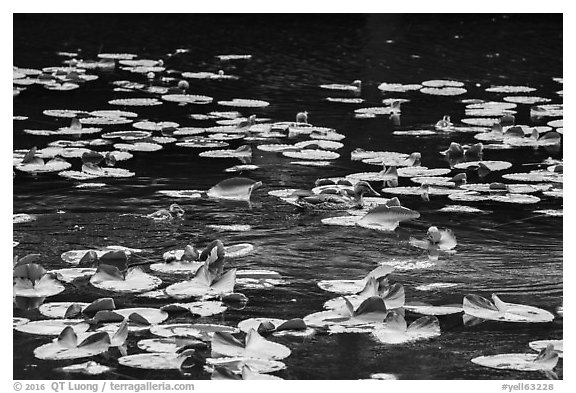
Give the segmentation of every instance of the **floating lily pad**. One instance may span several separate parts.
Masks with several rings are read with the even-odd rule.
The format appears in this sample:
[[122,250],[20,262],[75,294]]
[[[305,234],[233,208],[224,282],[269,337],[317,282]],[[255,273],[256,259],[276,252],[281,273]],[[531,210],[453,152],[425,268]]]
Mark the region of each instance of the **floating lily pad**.
[[137,142],[129,144],[122,143],[118,143],[114,144],[114,148],[123,151],[129,151],[150,152],[157,151],[162,149],[162,145],[154,143],[144,142]]
[[371,271],[367,276],[361,279],[351,280],[325,280],[318,282],[317,286],[326,291],[341,294],[355,294],[361,292],[366,286],[371,277],[372,278],[379,279],[384,277],[393,272],[393,268],[389,266],[379,266]]
[[61,333],[56,341],[40,346],[34,350],[34,356],[39,359],[46,360],[68,360],[94,356],[106,352],[110,346],[110,339],[108,334],[103,332],[93,333],[78,344],[77,340],[77,336],[72,327],[67,327]]
[[405,92],[409,91],[420,90],[423,86],[419,84],[408,84],[394,83],[390,83],[382,82],[378,87],[379,90],[387,92]]
[[33,321],[16,326],[15,329],[20,332],[37,335],[52,336],[58,336],[62,331],[62,330],[68,326],[72,327],[77,334],[85,332],[89,329],[90,325],[85,323],[83,319],[51,319],[49,320],[45,320]]
[[67,312],[72,305],[75,305],[81,309],[83,309],[89,305],[89,303],[77,302],[53,302],[47,303],[42,304],[39,308],[39,312],[43,315],[49,318],[65,318]]
[[524,371],[536,371],[551,370],[556,366],[559,356],[552,349],[551,352],[544,354],[504,354],[489,356],[483,356],[470,359],[474,363],[486,367],[498,369]]
[[57,109],[54,109],[50,110],[44,110],[43,113],[44,115],[53,117],[70,118],[74,118],[78,116],[79,115],[86,114],[87,112],[80,110],[75,110]]
[[174,122],[166,121],[162,122],[142,121],[133,124],[133,127],[141,130],[150,131],[161,131],[162,129],[169,128],[178,128],[179,124]]
[[422,317],[413,322],[408,326],[402,315],[392,310],[386,317],[383,324],[375,328],[372,332],[373,337],[382,343],[391,344],[400,344],[422,340],[430,339],[441,335],[439,320],[434,316],[428,316]]
[[326,100],[330,102],[344,103],[349,104],[360,104],[364,102],[364,99],[360,98],[343,98],[331,97],[327,97]]
[[469,161],[453,165],[457,169],[467,169],[471,168],[475,169],[479,167],[484,167],[490,171],[499,171],[508,169],[512,167],[512,163],[505,161]]
[[236,177],[224,180],[214,186],[207,191],[207,195],[212,198],[221,199],[243,201],[249,201],[253,190],[261,186],[261,182],[241,177]]
[[455,96],[464,94],[468,91],[464,88],[458,87],[442,87],[438,88],[432,87],[424,87],[418,91],[424,94],[439,96]]
[[271,331],[274,336],[308,337],[314,334],[315,330],[308,327],[300,320],[301,323],[295,323],[296,320],[288,322],[288,320],[272,318],[249,318],[238,323],[238,328],[243,332],[248,333],[251,329],[258,331],[261,324],[267,324],[268,331]]
[[171,197],[176,198],[187,198],[194,199],[201,198],[202,196],[203,191],[197,190],[159,190],[161,191],[157,191],[157,193]]
[[13,317],[13,328],[15,328],[17,326],[25,324],[29,322],[30,320],[26,318],[18,317]]
[[183,364],[187,357],[183,355],[175,353],[165,353],[146,353],[129,355],[118,358],[118,363],[123,366],[140,369],[159,370],[168,370],[172,369],[179,370],[182,364]]
[[242,107],[251,108],[257,108],[266,107],[270,105],[270,103],[262,100],[244,99],[240,99],[236,98],[229,101],[218,101],[218,104],[222,106]]
[[435,135],[438,133],[437,132],[429,130],[398,130],[393,132],[393,135],[404,136],[428,136]]
[[88,362],[71,365],[54,369],[54,371],[66,373],[81,374],[93,376],[94,375],[100,375],[111,371],[112,369],[111,367],[105,366],[93,361],[88,361]]
[[198,262],[192,261],[193,262],[185,261],[181,261],[177,260],[172,262],[164,263],[159,263],[151,264],[150,267],[151,270],[157,272],[169,274],[194,274],[203,264],[202,262]]
[[224,325],[208,324],[179,323],[181,324],[168,324],[151,326],[150,330],[152,334],[161,337],[169,337],[192,338],[203,340],[210,340],[216,332],[223,333],[236,333],[240,331],[236,328]]
[[241,60],[248,60],[252,58],[252,55],[246,54],[238,55],[240,54],[230,54],[228,55],[217,55],[216,57],[221,61]]
[[163,282],[160,278],[144,273],[139,267],[131,268],[123,275],[113,275],[102,269],[102,264],[97,271],[90,280],[91,284],[98,288],[116,292],[133,293],[143,292],[152,290],[158,287]]
[[486,211],[476,208],[468,206],[462,205],[448,205],[438,210],[439,212],[452,213],[474,214],[481,213],[486,213]]
[[179,94],[166,94],[161,97],[164,101],[181,103],[190,104],[208,104],[212,102],[214,98],[207,96],[201,95]]
[[329,151],[317,149],[304,149],[299,151],[283,151],[282,154],[287,157],[306,160],[333,160],[341,156],[337,153]]
[[36,220],[36,216],[24,213],[16,213],[18,214],[13,214],[13,224],[19,224],[32,222]]
[[508,96],[503,98],[504,101],[521,104],[526,104],[530,105],[537,104],[546,103],[551,101],[551,99],[542,97],[532,96]]
[[161,105],[162,102],[154,98],[129,98],[125,99],[115,99],[107,102],[112,105],[129,106],[152,106]]
[[486,118],[478,117],[476,118],[465,118],[461,119],[461,122],[467,124],[477,126],[490,127],[495,124],[499,122],[499,118]]
[[209,372],[213,371],[214,368],[219,367],[223,367],[231,372],[240,372],[247,366],[253,371],[260,373],[272,373],[286,368],[285,364],[279,361],[267,359],[262,359],[243,357],[222,357],[220,358],[210,358],[206,359],[207,367]]
[[463,312],[462,306],[458,305],[434,306],[430,304],[414,302],[403,305],[405,309],[419,314],[430,315],[448,315]]
[[404,177],[439,176],[445,175],[451,172],[451,168],[436,168],[430,169],[425,167],[419,166],[409,166],[407,167],[399,168],[397,171],[399,177]]
[[533,341],[529,343],[529,347],[534,350],[539,352],[546,349],[548,345],[552,345],[555,352],[557,352],[559,357],[563,359],[563,340],[536,340],[538,341]]
[[429,80],[427,81],[422,82],[422,86],[439,88],[444,87],[463,87],[464,83],[459,81],[449,80]]
[[289,356],[291,352],[289,348],[283,345],[269,341],[264,338],[254,329],[250,329],[247,334],[243,343],[228,333],[215,332],[211,345],[213,355],[236,357],[244,357],[260,359],[279,360],[283,359]]
[[554,319],[554,315],[547,311],[536,307],[503,302],[499,297],[494,294],[492,296],[493,302],[477,295],[468,295],[464,297],[463,306],[464,312],[469,315],[479,318],[491,320],[510,322],[536,323],[549,322]]
[[450,288],[458,286],[460,284],[452,283],[432,283],[430,284],[425,284],[417,286],[414,289],[421,291],[428,291],[440,289]]
[[532,92],[538,90],[536,89],[531,87],[525,86],[516,86],[504,85],[500,85],[498,86],[494,86],[484,89],[488,92],[501,93],[527,93]]
[[527,173],[520,173],[504,174],[502,177],[505,179],[510,180],[530,182],[548,182],[563,183],[563,175],[560,173],[556,173],[545,170],[537,170]]

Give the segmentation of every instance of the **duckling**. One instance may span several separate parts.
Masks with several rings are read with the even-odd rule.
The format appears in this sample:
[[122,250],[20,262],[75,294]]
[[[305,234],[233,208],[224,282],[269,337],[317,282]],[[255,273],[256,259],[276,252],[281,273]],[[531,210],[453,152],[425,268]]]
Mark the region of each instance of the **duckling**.
[[295,203],[296,204],[301,207],[311,208],[317,210],[347,210],[353,208],[358,208],[360,209],[364,207],[364,196],[381,196],[370,186],[369,182],[361,181],[354,186],[353,190],[345,189],[340,189],[336,194],[329,191],[327,191],[317,194],[303,192],[292,194],[298,197]]
[[302,112],[298,112],[296,116],[296,124],[301,124],[299,123],[308,124],[308,112],[306,111]]
[[146,216],[146,217],[151,218],[155,220],[170,220],[180,218],[184,216],[185,210],[175,203],[170,205],[169,209],[161,209],[157,211]]
[[450,119],[450,116],[445,115],[442,120],[440,120],[435,124],[435,128],[440,131],[446,131],[450,129],[453,125],[453,124]]

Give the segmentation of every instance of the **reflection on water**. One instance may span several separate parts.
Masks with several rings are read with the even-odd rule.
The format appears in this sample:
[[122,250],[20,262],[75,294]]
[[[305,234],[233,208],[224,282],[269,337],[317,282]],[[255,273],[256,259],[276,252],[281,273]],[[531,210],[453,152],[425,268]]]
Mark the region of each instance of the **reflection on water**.
[[[327,94],[317,87],[323,83],[348,83],[361,78],[366,106],[379,106],[384,96],[376,87],[381,82],[419,83],[428,79],[452,79],[466,82],[467,98],[496,99],[483,90],[491,84],[529,85],[538,88],[537,94],[561,102],[555,91],[562,89],[551,77],[562,77],[562,16],[387,15],[287,16],[206,16],[142,15],[138,17],[106,16],[106,30],[97,16],[17,15],[14,20],[14,64],[34,68],[60,64],[56,51],[81,49],[84,57],[93,59],[98,52],[136,52],[144,58],[165,58],[168,69],[217,72],[220,67],[241,78],[236,81],[190,81],[191,91],[221,100],[238,97],[268,100],[271,107],[240,112],[291,122],[297,112],[307,109],[311,123],[332,128],[346,135],[340,155],[329,168],[290,166],[286,158],[254,149],[253,163],[262,168],[244,175],[265,183],[253,193],[251,204],[222,202],[205,199],[176,201],[187,211],[183,220],[156,223],[142,217],[175,201],[156,191],[183,189],[205,190],[229,176],[222,170],[239,163],[234,159],[211,160],[198,157],[198,151],[168,146],[156,153],[134,153],[134,158],[118,165],[137,173],[136,178],[108,180],[105,188],[76,189],[73,182],[53,176],[28,176],[20,174],[14,179],[13,211],[38,215],[37,221],[13,227],[17,254],[42,253],[42,263],[48,268],[65,267],[59,256],[63,251],[116,244],[145,249],[144,257],[159,261],[163,252],[192,243],[203,245],[218,237],[226,244],[250,242],[256,250],[246,257],[227,261],[231,267],[270,269],[280,272],[290,284],[268,290],[243,290],[250,300],[245,309],[202,320],[230,324],[255,316],[293,318],[319,311],[331,295],[315,286],[322,279],[362,278],[379,263],[427,261],[426,253],[409,245],[409,237],[423,238],[429,225],[452,228],[458,240],[457,252],[424,269],[398,269],[391,278],[405,286],[407,299],[435,304],[461,303],[464,295],[500,293],[504,301],[534,305],[553,312],[562,302],[562,219],[535,215],[534,210],[562,207],[562,199],[546,199],[534,206],[488,204],[479,207],[491,212],[482,216],[437,212],[451,200],[433,196],[427,205],[418,197],[401,197],[404,206],[420,211],[421,218],[389,234],[366,229],[323,226],[319,221],[331,214],[303,211],[267,195],[270,190],[284,188],[309,188],[316,179],[376,169],[348,159],[355,148],[422,153],[422,162],[429,167],[448,167],[438,152],[446,149],[452,141],[474,143],[473,134],[450,134],[419,138],[391,135],[395,128],[387,118],[353,119],[351,106],[325,101]],[[443,334],[437,340],[404,346],[379,346],[366,335],[321,335],[302,341],[278,340],[293,349],[282,377],[301,379],[359,379],[377,372],[392,373],[403,379],[466,379],[525,378],[523,373],[484,369],[469,362],[471,358],[489,353],[528,352],[529,340],[562,338],[562,320],[542,325],[487,323],[465,328],[459,316],[440,317]],[[111,90],[109,82],[132,75],[101,73],[100,79],[76,91],[61,93],[32,89],[14,100],[14,114],[29,116],[27,121],[14,123],[14,148],[40,147],[56,138],[31,136],[21,132],[25,128],[55,128],[70,122],[42,116],[42,109],[108,109],[107,101],[121,96]],[[401,129],[429,129],[447,113],[456,121],[464,117],[464,106],[455,98],[436,97],[407,93],[412,102],[402,105]],[[31,358],[32,349],[48,340],[15,332],[14,378],[59,378],[51,370],[54,365]],[[156,121],[175,121],[184,126],[202,126],[186,115],[222,109],[215,104],[183,108],[166,104],[159,107],[136,109],[141,118]],[[510,161],[518,171],[523,163],[562,157],[562,152],[528,149],[485,152],[485,159]],[[87,301],[106,294],[84,282],[51,299]],[[251,53],[252,61],[221,65],[213,56],[224,53]],[[159,306],[160,302],[120,295],[117,306]],[[253,227],[249,232],[215,231],[208,224],[244,224]],[[517,123],[543,125],[547,120],[530,120],[528,106],[518,106]],[[450,282],[457,286],[429,291],[415,290],[418,285]],[[143,378],[142,372],[121,368],[111,378]],[[151,373],[146,378],[177,379],[180,373]],[[191,49],[190,53],[166,58],[166,54],[182,47]],[[500,181],[500,174],[492,174],[484,182]],[[174,277],[159,275],[167,284],[177,281]],[[107,131],[123,130],[127,126],[106,126]],[[469,182],[478,182],[477,175],[469,173]],[[34,311],[21,314],[38,319]],[[400,185],[412,185],[404,177]]]

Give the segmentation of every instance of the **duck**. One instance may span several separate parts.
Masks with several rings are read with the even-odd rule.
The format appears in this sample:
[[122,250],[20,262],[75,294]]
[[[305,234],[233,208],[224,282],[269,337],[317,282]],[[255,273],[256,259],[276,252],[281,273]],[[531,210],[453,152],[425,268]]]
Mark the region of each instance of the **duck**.
[[314,194],[312,191],[302,190],[295,191],[292,196],[297,198],[294,204],[304,208],[308,208],[316,210],[337,210],[360,209],[364,208],[364,196],[373,196],[378,197],[381,195],[372,188],[368,182],[360,181],[354,185],[353,189],[340,187],[333,188],[329,187],[323,190],[318,194]]
[[146,217],[150,218],[154,220],[163,220],[161,221],[168,220],[177,219],[183,217],[185,213],[185,210],[177,204],[174,203],[169,206],[169,209],[161,209],[157,211],[146,216]]

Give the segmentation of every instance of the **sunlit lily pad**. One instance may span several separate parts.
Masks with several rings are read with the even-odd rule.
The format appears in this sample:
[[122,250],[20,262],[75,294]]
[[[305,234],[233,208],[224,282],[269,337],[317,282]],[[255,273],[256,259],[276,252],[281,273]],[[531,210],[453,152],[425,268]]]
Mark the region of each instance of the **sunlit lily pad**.
[[461,305],[434,306],[430,304],[415,302],[407,303],[404,306],[405,309],[419,314],[430,315],[448,315],[463,312],[463,309]]
[[408,326],[403,316],[395,311],[391,311],[387,315],[382,325],[378,325],[372,332],[373,337],[382,343],[389,344],[401,344],[416,341],[430,339],[441,335],[439,320],[434,316],[428,316],[422,317],[413,322]]
[[161,97],[164,101],[181,103],[190,104],[207,104],[212,102],[214,98],[207,96],[201,95],[179,94],[166,94]]
[[426,136],[435,135],[438,133],[436,132],[431,130],[427,130],[421,129],[423,130],[397,130],[393,132],[393,135],[404,136]]
[[261,324],[269,325],[264,330],[269,331],[275,336],[309,337],[315,333],[315,330],[306,326],[301,320],[297,321],[300,323],[295,323],[296,320],[287,323],[288,321],[283,319],[269,318],[249,318],[238,323],[238,328],[247,334],[251,329],[258,331]]
[[144,353],[125,356],[118,358],[118,363],[123,366],[140,369],[157,370],[179,370],[187,357],[183,355],[175,353],[165,353]]
[[552,370],[558,363],[559,355],[550,347],[537,354],[503,354],[488,356],[482,356],[471,359],[472,362],[481,366],[506,370],[529,371],[537,371]]
[[530,112],[530,116],[538,118],[541,117],[550,117],[563,116],[563,104],[542,104],[544,105],[539,105],[531,107]]
[[107,102],[112,105],[129,106],[152,106],[161,105],[162,102],[154,98],[129,98],[125,99],[115,99]]
[[525,86],[519,86],[501,85],[497,85],[499,86],[494,86],[484,89],[488,92],[501,93],[527,93],[535,91],[536,89],[531,87]]
[[36,216],[24,213],[16,213],[18,214],[13,214],[13,224],[19,224],[32,222],[36,220]]
[[425,284],[417,286],[414,289],[421,291],[428,291],[440,289],[450,288],[458,286],[460,284],[452,283],[432,283],[430,284]]
[[157,193],[171,197],[176,198],[182,198],[197,199],[202,197],[202,195],[203,191],[197,190],[159,190],[161,191],[157,191]]
[[300,159],[307,160],[330,160],[338,158],[340,155],[337,153],[329,151],[317,149],[305,149],[298,151],[283,151],[282,154],[287,157]]
[[15,330],[24,333],[48,336],[58,336],[66,326],[71,326],[77,334],[82,333],[88,330],[90,326],[87,322],[86,324],[83,319],[51,319],[47,320],[32,321],[15,327]]
[[162,149],[162,145],[154,143],[144,142],[133,142],[135,143],[128,144],[122,143],[118,143],[114,144],[114,148],[123,151],[129,151],[150,152],[157,151]]
[[223,325],[207,324],[178,323],[180,324],[164,324],[151,326],[150,330],[152,334],[161,337],[169,337],[194,338],[207,341],[211,339],[216,332],[225,333],[236,333],[240,331],[236,328]]
[[546,103],[551,101],[551,99],[542,97],[532,96],[508,96],[503,98],[504,101],[521,104],[526,104],[530,105],[537,104]]
[[213,358],[216,354],[216,356],[244,357],[260,359],[280,360],[288,357],[291,353],[290,349],[283,345],[269,341],[264,338],[254,329],[250,329],[247,334],[244,343],[227,333],[215,332],[211,345]]
[[269,102],[261,100],[243,99],[236,98],[229,101],[218,101],[218,104],[222,106],[242,107],[251,108],[258,108],[270,106]]
[[131,118],[138,117],[138,114],[134,112],[117,110],[95,110],[97,111],[92,111],[88,113],[92,116],[101,117],[108,117],[127,118]]
[[409,166],[407,167],[399,168],[397,171],[399,177],[434,176],[440,176],[445,175],[451,172],[451,168],[436,168],[430,169],[425,167],[419,166]]
[[518,181],[531,182],[550,182],[563,183],[563,174],[551,172],[546,170],[537,170],[527,173],[520,173],[504,174],[502,177],[505,179]]
[[39,312],[43,315],[49,318],[65,318],[67,310],[73,305],[77,305],[81,309],[83,309],[89,305],[89,303],[77,302],[53,302],[47,303],[42,304],[39,308]]
[[536,340],[538,341],[533,341],[529,343],[529,347],[534,350],[539,352],[546,349],[548,345],[552,345],[555,352],[557,352],[559,357],[563,359],[563,340]]
[[327,97],[326,100],[330,102],[344,103],[349,104],[360,104],[364,102],[364,99],[360,98],[345,98],[331,97]]
[[165,338],[160,338],[146,339],[138,341],[137,346],[141,349],[147,352],[158,353],[175,353],[182,347],[186,345],[192,344],[196,344],[201,345],[202,341],[190,338],[170,337]]
[[169,274],[194,274],[203,264],[202,262],[190,261],[181,261],[177,260],[167,263],[155,263],[150,265],[150,270],[157,272]]
[[466,169],[471,168],[475,169],[481,165],[490,171],[499,171],[508,169],[512,167],[512,163],[505,161],[467,161],[469,162],[464,162],[453,166],[457,169]]
[[552,321],[555,318],[553,314],[545,310],[536,307],[504,302],[497,297],[494,293],[492,296],[493,302],[477,295],[468,295],[464,297],[463,306],[464,312],[469,315],[479,318],[491,320],[510,322],[539,323]]
[[111,371],[112,369],[111,367],[105,366],[93,361],[89,361],[83,363],[75,364],[54,369],[54,371],[72,374],[82,374],[91,376],[96,375],[100,375]]
[[439,212],[452,213],[474,214],[481,213],[486,213],[486,211],[476,208],[468,206],[462,205],[448,205],[438,210]]
[[53,109],[49,110],[44,110],[42,114],[53,117],[70,118],[74,118],[82,114],[86,114],[86,112],[81,110],[76,110],[56,109]]
[[422,85],[428,87],[433,87],[437,88],[446,87],[463,87],[464,83],[459,81],[449,80],[428,80],[423,82],[422,81]]
[[25,324],[29,322],[30,320],[26,318],[18,317],[13,317],[13,328],[15,328],[17,326]]
[[461,122],[467,124],[477,126],[490,127],[495,124],[499,122],[499,118],[490,118],[476,117],[474,118],[465,118],[461,119]]
[[110,346],[110,339],[108,333],[98,332],[92,334],[78,344],[77,336],[72,327],[66,327],[60,334],[56,341],[40,346],[34,350],[34,357],[44,360],[68,360],[94,356],[107,351]]
[[409,91],[420,90],[423,86],[419,84],[408,84],[394,83],[390,83],[382,82],[378,87],[379,90],[387,92],[405,92]]
[[66,283],[70,283],[75,280],[78,279],[91,277],[96,271],[96,268],[66,268],[62,269],[58,269],[49,271],[49,273],[55,274],[58,280],[62,281]]
[[362,332],[369,332],[384,321],[388,312],[382,298],[376,296],[365,299],[355,310],[351,303],[345,299],[345,304],[339,309],[318,312],[305,316],[303,319],[308,326],[315,327],[329,327],[331,333]]
[[357,294],[363,290],[370,279],[371,278],[379,279],[393,272],[393,268],[389,266],[379,266],[374,269],[365,277],[361,279],[351,280],[321,280],[317,285],[322,289],[329,292],[348,295],[349,294]]
[[243,357],[222,357],[220,358],[209,358],[205,360],[207,364],[206,368],[208,372],[213,372],[215,367],[223,367],[231,372],[241,372],[247,365],[253,372],[264,373],[272,373],[286,368],[285,364],[279,361],[267,359],[262,359]]
[[102,270],[102,264],[90,280],[91,284],[98,288],[116,292],[131,293],[143,292],[152,290],[158,287],[162,282],[162,280],[158,278],[143,272],[139,267],[130,268],[124,275],[113,274],[113,275],[106,271]]
[[252,58],[252,55],[246,54],[229,54],[227,55],[217,55],[216,57],[221,61],[241,60],[248,60]]
[[440,88],[432,87],[424,87],[418,91],[424,94],[439,96],[455,96],[464,94],[468,91],[464,88],[460,87],[438,87]]
[[225,179],[214,186],[207,191],[207,195],[212,198],[221,199],[243,201],[249,201],[253,190],[261,186],[261,182],[241,177],[235,177],[233,178]]
[[167,121],[159,122],[145,121],[141,121],[133,124],[133,127],[139,129],[139,130],[152,131],[160,131],[165,128],[175,128],[179,127],[179,124],[174,122]]

